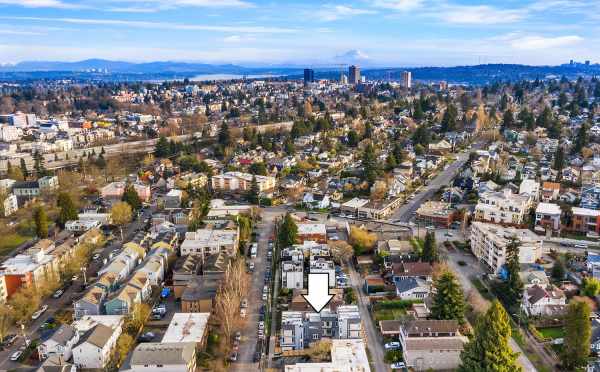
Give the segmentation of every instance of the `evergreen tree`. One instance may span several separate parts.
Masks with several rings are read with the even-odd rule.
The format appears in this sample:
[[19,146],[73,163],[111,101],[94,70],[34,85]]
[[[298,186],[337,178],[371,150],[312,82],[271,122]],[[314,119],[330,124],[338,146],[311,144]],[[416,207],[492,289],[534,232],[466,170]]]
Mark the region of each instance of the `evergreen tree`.
[[232,141],[231,134],[228,125],[225,121],[223,121],[218,134],[218,143],[222,145],[223,147],[227,147],[231,145]]
[[424,117],[424,113],[420,102],[416,100],[415,100],[413,104],[413,111],[412,115],[413,119],[417,120],[418,121],[422,120]]
[[97,158],[95,162],[96,166],[102,169],[106,167],[106,163],[107,164],[103,154],[101,153]]
[[439,255],[436,241],[435,236],[433,232],[430,231],[426,233],[425,240],[423,246],[423,250],[421,254],[421,259],[426,262],[432,263],[432,264],[439,261]]
[[397,164],[399,165],[400,163],[401,165],[404,160],[404,155],[402,146],[398,143],[397,142],[394,146],[393,151],[394,156]]
[[156,144],[154,153],[157,158],[166,157],[170,155],[170,149],[168,141],[165,136],[160,136]]
[[33,215],[35,224],[36,236],[41,239],[44,239],[48,237],[48,222],[46,212],[43,207],[37,207],[34,211]]
[[372,124],[368,121],[365,123],[365,127],[363,139],[369,139],[373,137],[373,131]]
[[47,173],[46,168],[45,170],[44,160],[43,156],[38,152],[40,151],[36,151],[33,155],[34,163],[34,169],[37,177],[39,178],[45,176]]
[[280,248],[289,247],[297,242],[298,229],[297,225],[289,213],[285,217],[279,229],[278,236],[278,243]]
[[419,125],[415,131],[412,136],[413,145],[421,144],[424,148],[428,146],[431,139],[431,135],[428,128],[424,125]]
[[378,174],[378,170],[377,159],[375,153],[374,147],[369,143],[365,148],[362,159],[363,173],[363,178],[368,182],[369,186],[372,186],[376,179]]
[[588,131],[589,127],[587,123],[585,121],[581,126],[578,132],[572,149],[572,153],[575,154],[579,154],[583,148],[587,145],[588,141]]
[[508,272],[507,291],[506,297],[509,306],[511,307],[519,305],[521,301],[523,289],[523,284],[519,275],[520,269],[519,260],[520,242],[514,238],[511,238],[506,248],[506,268]]
[[465,302],[462,289],[455,276],[451,271],[445,271],[438,277],[434,281],[435,294],[433,298],[433,303],[431,311],[431,315],[433,319],[444,320],[456,320],[463,324],[464,320]]
[[513,127],[514,127],[515,122],[514,117],[514,115],[511,109],[509,109],[504,112],[503,117],[502,126],[502,130],[509,129]]
[[392,152],[390,153],[389,153],[386,159],[386,165],[385,167],[387,171],[390,171],[397,167],[397,162],[395,156],[393,152]]
[[456,124],[458,113],[456,106],[453,104],[449,104],[443,116],[441,124],[441,131],[443,132],[454,131],[456,128]]
[[590,352],[590,344],[592,332],[590,318],[590,309],[588,303],[581,301],[571,301],[568,307],[564,328],[565,330],[563,354],[561,355],[562,365],[565,370],[578,370],[586,366],[587,362],[587,358]]
[[129,204],[134,211],[140,209],[142,205],[142,202],[133,184],[129,183],[125,186],[125,189],[121,200]]
[[474,330],[474,336],[465,346],[461,354],[461,364],[458,369],[459,372],[486,372],[490,371],[501,372],[521,372],[522,368],[516,363],[519,354],[512,352],[509,342],[511,337],[511,328],[508,315],[502,306],[499,301],[495,300],[484,316],[479,318]]
[[29,175],[30,175],[25,162],[24,158],[21,158],[20,161],[20,166],[22,174],[25,179],[29,177]]
[[78,220],[78,215],[77,210],[69,194],[65,192],[61,192],[58,196],[57,201],[57,205],[60,209],[57,223],[61,228],[65,228],[65,223],[70,220]]
[[565,162],[564,157],[564,151],[562,147],[558,146],[556,151],[554,155],[553,168],[558,171],[557,172],[556,180],[559,181],[562,177],[562,170]]
[[252,203],[253,204],[259,204],[260,200],[260,191],[256,178],[257,177],[253,175],[250,187],[248,191],[247,198],[248,202]]
[[564,280],[566,273],[565,265],[563,259],[559,257],[555,261],[552,268],[551,275],[553,279],[559,281]]
[[357,132],[353,130],[350,130],[347,135],[347,143],[349,147],[356,147],[358,144],[359,140]]

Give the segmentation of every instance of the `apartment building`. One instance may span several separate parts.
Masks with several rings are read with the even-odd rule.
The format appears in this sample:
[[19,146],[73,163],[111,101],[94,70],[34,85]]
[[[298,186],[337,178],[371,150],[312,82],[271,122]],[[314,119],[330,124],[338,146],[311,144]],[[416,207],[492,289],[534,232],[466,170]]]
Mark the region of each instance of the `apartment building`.
[[211,185],[213,190],[224,191],[245,191],[249,190],[253,179],[255,177],[260,193],[262,192],[275,189],[276,185],[276,178],[268,176],[254,175],[248,173],[238,172],[228,172],[211,177]]
[[534,263],[542,256],[543,244],[542,238],[531,231],[527,229],[519,229],[512,227],[504,227],[497,225],[475,221],[471,226],[471,249],[475,256],[493,273],[498,273],[506,261],[506,248],[511,239],[516,239],[520,244],[519,263]]
[[547,231],[551,231],[556,232],[560,230],[561,226],[561,217],[562,211],[559,205],[555,204],[542,202],[543,203],[539,203],[536,209],[536,218],[535,222],[536,228],[541,228]]
[[480,195],[479,201],[475,209],[475,220],[502,224],[519,225],[524,223],[524,219],[527,214],[533,199],[529,194],[515,194],[508,188],[498,192],[485,192]]
[[226,228],[225,229],[217,228],[204,228],[186,233],[184,242],[180,245],[180,251],[182,256],[191,255],[213,255],[222,252],[226,253],[232,257],[237,251],[239,243],[239,230]]
[[281,263],[282,275],[281,279],[282,281],[282,288],[293,289],[304,289],[304,277],[303,273],[304,269],[303,261],[289,261],[284,261]]
[[572,217],[570,225],[568,228],[572,231],[586,234],[590,232],[600,234],[600,210],[572,207]]
[[367,358],[365,343],[362,339],[354,339],[350,340],[332,340],[331,351],[331,362],[309,363],[298,363],[285,366],[284,372],[330,372],[334,371],[339,372],[371,372],[368,356]]

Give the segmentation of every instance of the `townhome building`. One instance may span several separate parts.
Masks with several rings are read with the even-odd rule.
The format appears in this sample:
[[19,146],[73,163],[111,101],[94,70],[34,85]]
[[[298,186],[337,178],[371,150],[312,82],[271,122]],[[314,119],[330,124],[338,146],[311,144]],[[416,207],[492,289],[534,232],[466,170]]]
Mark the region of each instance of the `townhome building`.
[[182,256],[189,255],[213,255],[222,252],[232,256],[237,252],[239,244],[239,230],[237,228],[204,228],[186,233],[184,242],[180,245],[180,252]]
[[540,228],[544,231],[558,232],[561,228],[561,219],[562,211],[559,205],[551,203],[542,202],[537,205],[535,213],[535,223],[536,229]]
[[211,185],[213,190],[229,192],[242,191],[247,191],[250,189],[253,179],[255,179],[258,186],[259,191],[262,192],[275,189],[276,185],[276,178],[270,176],[254,175],[248,173],[238,172],[227,172],[222,174],[213,176],[211,178]]

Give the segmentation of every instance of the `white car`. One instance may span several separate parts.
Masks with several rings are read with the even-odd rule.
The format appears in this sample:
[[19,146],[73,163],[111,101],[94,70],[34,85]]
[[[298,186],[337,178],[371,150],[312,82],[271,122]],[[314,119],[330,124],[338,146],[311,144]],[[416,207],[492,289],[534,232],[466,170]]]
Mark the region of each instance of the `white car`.
[[268,297],[267,293],[263,293],[262,298],[263,301],[266,301]]
[[245,318],[247,313],[246,314],[246,309],[244,308],[243,307],[240,311],[240,316],[241,318]]
[[56,291],[52,296],[52,297],[56,299],[61,297],[63,295],[64,291],[65,290],[60,289]]
[[384,348],[387,350],[393,350],[400,349],[401,346],[400,342],[398,342],[394,341],[396,342],[391,342],[384,344]]
[[32,314],[31,318],[34,320],[38,319],[48,308],[48,306],[47,305],[43,305],[40,309]]
[[402,369],[406,368],[406,366],[404,362],[397,362],[390,365],[391,370],[392,369]]
[[21,356],[22,355],[22,351],[16,351],[10,356],[10,360],[14,362],[18,361],[18,360]]
[[260,321],[258,324],[258,328],[259,330],[263,330],[264,328],[264,321]]
[[96,254],[94,255],[93,255],[92,259],[94,260],[98,260],[100,258],[100,254]]

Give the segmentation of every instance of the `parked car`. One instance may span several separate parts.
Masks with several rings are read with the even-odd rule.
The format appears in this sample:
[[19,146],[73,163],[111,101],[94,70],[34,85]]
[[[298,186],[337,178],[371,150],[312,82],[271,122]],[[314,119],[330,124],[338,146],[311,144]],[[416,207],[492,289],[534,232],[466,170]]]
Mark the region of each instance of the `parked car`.
[[397,363],[392,363],[390,366],[391,369],[402,369],[406,368],[406,366],[404,362],[395,362]]
[[234,336],[234,339],[238,341],[242,340],[241,339],[241,332],[239,331],[237,331]]
[[265,326],[263,321],[259,321],[261,322],[258,322],[258,329],[263,330],[264,330],[264,326]]
[[94,254],[92,258],[94,260],[98,260],[100,258],[100,254]]
[[154,320],[161,320],[164,316],[164,314],[156,313],[154,314],[152,314],[151,319]]
[[247,313],[245,308],[242,308],[240,311],[240,316],[241,318],[245,318]]
[[393,350],[400,349],[401,345],[400,342],[394,341],[395,342],[391,342],[384,344],[384,348],[387,350]]
[[60,289],[56,291],[52,296],[52,297],[56,299],[61,297],[63,295],[64,291],[63,289]]
[[2,346],[8,346],[12,345],[17,338],[18,336],[15,334],[10,334],[5,336],[3,342],[2,341]]
[[10,360],[14,362],[18,361],[21,356],[23,352],[21,351],[16,351],[10,356]]
[[139,341],[142,342],[149,342],[153,340],[156,336],[153,332],[147,332],[139,336]]
[[236,362],[238,357],[238,353],[236,352],[234,352],[230,355],[229,360],[232,362]]
[[241,308],[247,308],[248,306],[248,300],[244,298],[243,300],[242,298],[241,304]]
[[263,293],[262,296],[262,300],[265,301],[269,298],[268,297],[267,293]]
[[34,320],[38,319],[48,308],[48,306],[47,305],[43,305],[40,309],[32,314],[31,318]]

